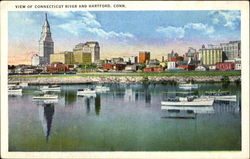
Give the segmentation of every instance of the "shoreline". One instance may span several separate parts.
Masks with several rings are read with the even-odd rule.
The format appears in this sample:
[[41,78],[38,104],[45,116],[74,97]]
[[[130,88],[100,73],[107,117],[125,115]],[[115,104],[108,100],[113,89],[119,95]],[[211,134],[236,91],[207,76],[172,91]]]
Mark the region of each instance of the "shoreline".
[[30,77],[27,76],[23,77],[8,77],[8,83],[11,84],[21,83],[38,84],[92,84],[90,83],[97,84],[130,84],[137,83],[141,84],[154,83],[172,83],[185,82],[206,83],[222,83],[237,82],[241,82],[241,76],[73,76],[69,77],[65,76],[59,77],[48,77],[50,78],[42,77]]

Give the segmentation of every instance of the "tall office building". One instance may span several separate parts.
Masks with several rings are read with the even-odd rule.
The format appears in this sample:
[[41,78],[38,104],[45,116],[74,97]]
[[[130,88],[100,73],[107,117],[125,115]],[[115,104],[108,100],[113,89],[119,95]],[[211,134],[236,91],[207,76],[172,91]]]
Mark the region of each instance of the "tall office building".
[[56,62],[60,62],[64,64],[74,64],[73,56],[73,52],[67,51],[65,51],[61,53],[55,53],[50,55],[50,61],[51,63]]
[[144,51],[140,52],[139,53],[139,63],[141,64],[145,64],[149,62],[150,58],[150,52]]
[[91,62],[94,63],[98,61],[99,59],[100,61],[100,47],[98,42],[87,42],[85,43],[81,43],[77,44],[73,50],[74,55],[77,54],[78,54],[78,55],[82,53],[91,54]]
[[50,62],[50,55],[54,53],[54,43],[51,36],[50,26],[47,18],[47,12],[45,15],[45,20],[44,24],[42,28],[41,36],[39,42],[39,52],[40,60],[40,64],[49,64]]

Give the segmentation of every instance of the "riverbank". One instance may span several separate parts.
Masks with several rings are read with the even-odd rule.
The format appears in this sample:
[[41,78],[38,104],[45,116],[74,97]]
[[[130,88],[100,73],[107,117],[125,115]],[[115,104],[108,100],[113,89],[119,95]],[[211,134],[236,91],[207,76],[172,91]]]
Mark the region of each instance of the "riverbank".
[[108,84],[108,83],[112,84],[119,83],[163,83],[174,82],[172,83],[179,82],[190,82],[190,81],[199,83],[208,82],[218,83],[219,82],[240,82],[241,80],[241,76],[187,76],[135,76],[106,76],[108,75],[102,76],[77,76],[79,75],[72,76],[74,75],[68,76],[53,76],[53,75],[48,77],[46,76],[21,76],[9,77],[8,80],[9,83],[19,83],[40,84],[76,84],[93,83]]

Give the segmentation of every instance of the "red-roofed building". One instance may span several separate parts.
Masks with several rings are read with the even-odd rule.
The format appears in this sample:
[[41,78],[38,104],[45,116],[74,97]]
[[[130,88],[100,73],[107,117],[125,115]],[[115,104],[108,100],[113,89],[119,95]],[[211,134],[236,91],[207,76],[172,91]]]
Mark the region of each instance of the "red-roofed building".
[[218,62],[220,63],[216,63],[216,70],[234,70],[235,68],[235,63],[233,62]]

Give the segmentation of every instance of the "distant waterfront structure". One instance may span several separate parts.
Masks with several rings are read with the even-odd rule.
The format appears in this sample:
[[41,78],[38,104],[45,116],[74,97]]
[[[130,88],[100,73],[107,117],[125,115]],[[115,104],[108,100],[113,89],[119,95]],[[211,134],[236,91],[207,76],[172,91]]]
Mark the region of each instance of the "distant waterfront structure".
[[40,61],[40,58],[38,54],[36,54],[32,56],[31,59],[31,65],[34,66],[38,66]]
[[141,64],[145,64],[149,62],[150,58],[150,52],[146,51],[142,51],[140,52],[139,53],[139,63]]
[[221,43],[220,45],[222,49],[225,53],[226,56],[228,60],[232,60],[236,58],[241,58],[241,41],[231,41],[228,43]]
[[65,64],[74,64],[73,53],[74,52],[69,51],[65,51],[61,53],[55,53],[50,55],[50,61],[51,63],[55,62],[59,62]]
[[185,54],[184,57],[184,61],[188,61],[191,60],[196,62],[199,61],[199,53],[200,52],[196,51],[197,50],[191,47],[190,46],[188,50]]
[[44,24],[42,28],[41,36],[39,42],[39,53],[40,59],[39,64],[49,64],[50,62],[50,55],[54,53],[54,43],[51,36],[50,26],[47,18],[47,12],[45,15],[45,20]]
[[208,45],[208,49],[222,49],[225,54],[226,59],[228,60],[232,60],[237,58],[241,58],[241,41],[230,41],[227,43],[222,43],[219,45],[214,45],[210,44]]
[[[73,54],[77,56],[85,57],[83,56],[86,56],[82,54],[91,54],[91,63],[94,63],[100,60],[100,47],[98,42],[87,42],[85,43],[81,43],[77,44],[73,50]],[[87,57],[90,55],[86,55]]]
[[219,62],[223,62],[224,58],[223,50],[221,49],[216,49],[218,48],[212,49],[210,49],[202,47],[202,49],[200,49],[201,64],[206,65],[214,65]]
[[74,64],[91,64],[92,63],[91,59],[92,59],[91,53],[76,52],[73,52],[73,58]]
[[122,57],[124,62],[132,64],[134,64],[138,63],[138,57],[136,56],[124,56]]

